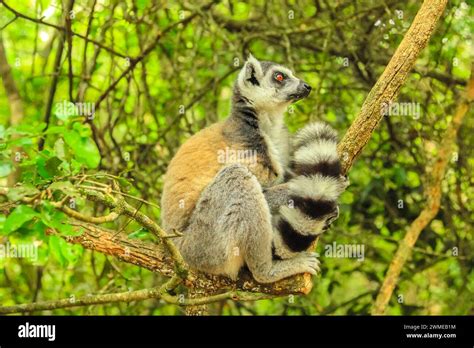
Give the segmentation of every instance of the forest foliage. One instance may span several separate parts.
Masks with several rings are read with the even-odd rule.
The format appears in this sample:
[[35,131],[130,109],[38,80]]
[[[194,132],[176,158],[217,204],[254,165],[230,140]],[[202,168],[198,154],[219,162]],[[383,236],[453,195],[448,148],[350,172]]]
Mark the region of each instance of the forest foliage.
[[[162,179],[168,163],[182,142],[201,129],[228,116],[233,83],[249,52],[259,59],[274,61],[290,67],[314,88],[309,98],[290,107],[285,118],[291,133],[311,121],[321,120],[330,123],[342,136],[353,121],[367,95],[395,51],[420,7],[419,1],[242,1],[190,2],[185,1],[119,0],[7,0],[0,8],[1,39],[18,96],[14,99],[2,83],[0,90],[0,186],[10,188],[0,192],[0,245],[35,245],[38,254],[33,258],[0,257],[0,302],[1,306],[148,288],[162,284],[164,276],[69,243],[62,237],[81,234],[71,217],[51,202],[65,198],[70,208],[94,217],[111,214],[107,206],[89,201],[80,194],[81,187],[102,187],[109,179],[117,180],[129,203],[159,222]],[[400,111],[384,117],[349,173],[351,185],[341,198],[340,217],[317,244],[322,262],[322,274],[313,278],[313,291],[307,296],[290,296],[253,302],[222,301],[212,306],[212,313],[237,315],[368,314],[399,243],[407,229],[427,203],[422,191],[427,184],[426,174],[469,80],[474,51],[472,37],[474,11],[470,2],[450,1],[435,31],[400,92],[397,105],[413,107],[407,115]],[[473,126],[471,109],[457,135],[456,148],[442,184],[441,210],[422,233],[403,271],[388,308],[388,314],[474,314],[474,251]],[[134,314],[173,315],[184,312],[180,307],[155,300],[59,309],[49,313],[128,315]],[[130,239],[155,240],[149,231],[130,218],[121,217],[101,225],[128,235]],[[347,245],[357,245],[364,254],[339,258],[337,251]],[[29,203],[27,198],[41,193],[41,199]]]

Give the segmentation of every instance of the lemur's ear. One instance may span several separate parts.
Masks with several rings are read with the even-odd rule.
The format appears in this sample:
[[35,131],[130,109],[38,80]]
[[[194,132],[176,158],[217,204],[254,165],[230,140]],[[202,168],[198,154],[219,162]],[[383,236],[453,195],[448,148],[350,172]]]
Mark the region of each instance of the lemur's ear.
[[255,85],[260,85],[260,82],[263,77],[263,71],[260,62],[250,54],[242,69],[239,75],[239,80],[243,83]]

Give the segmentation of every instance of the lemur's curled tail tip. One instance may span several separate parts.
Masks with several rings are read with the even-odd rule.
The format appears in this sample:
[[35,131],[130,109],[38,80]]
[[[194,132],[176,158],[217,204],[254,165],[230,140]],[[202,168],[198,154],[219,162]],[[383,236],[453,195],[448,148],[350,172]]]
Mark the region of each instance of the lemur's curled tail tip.
[[289,181],[290,198],[293,202],[293,207],[282,206],[279,211],[280,215],[279,222],[277,226],[283,241],[279,244],[287,246],[277,246],[277,254],[282,255],[286,254],[285,247],[292,252],[298,252],[308,248],[317,235],[327,230],[332,221],[339,215],[337,201],[345,188],[345,181],[343,177],[337,150],[337,133],[327,124],[319,122],[304,127],[296,136],[294,156],[292,160],[292,171],[296,176]]

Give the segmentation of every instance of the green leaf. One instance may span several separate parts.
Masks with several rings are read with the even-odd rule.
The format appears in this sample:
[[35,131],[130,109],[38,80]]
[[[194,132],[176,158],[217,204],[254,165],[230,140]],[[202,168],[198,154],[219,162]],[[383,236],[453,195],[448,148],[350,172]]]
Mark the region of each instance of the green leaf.
[[70,264],[74,264],[78,260],[80,255],[81,255],[83,250],[81,246],[79,245],[72,245],[63,240],[63,244],[61,246],[61,252],[63,256],[68,262]]
[[7,162],[0,162],[0,177],[4,177],[8,176],[11,172],[12,171],[12,167],[11,163]]
[[57,190],[62,192],[67,195],[72,196],[76,195],[77,193],[76,189],[75,188],[71,182],[67,181],[60,181],[52,183],[49,187],[49,189],[53,191]]
[[21,185],[23,186],[13,187],[15,188],[10,188],[7,194],[7,196],[10,200],[15,202],[20,200],[26,196],[31,196],[39,193],[39,190],[34,187],[30,185]]
[[145,9],[147,6],[149,2],[149,0],[137,0],[136,3],[138,9],[141,10]]
[[46,123],[42,122],[23,122],[18,125],[19,126],[13,127],[11,127],[7,129],[7,133],[11,134],[30,135],[39,135],[46,126]]
[[92,136],[92,132],[90,128],[82,123],[76,122],[73,125],[73,129],[83,138],[88,138]]
[[62,162],[58,157],[54,156],[46,161],[45,166],[46,170],[53,176],[60,174],[60,172],[58,168],[59,166]]
[[59,262],[62,267],[64,267],[69,263],[75,263],[78,259],[82,252],[83,248],[77,245],[72,245],[66,242],[63,238],[56,236],[49,236],[49,246],[51,255]]
[[[66,131],[64,134],[64,139],[66,143],[73,151],[77,160],[81,163],[85,165],[89,168],[97,168],[100,162],[100,154],[98,150],[96,145],[90,137],[82,137],[76,129],[74,130]],[[80,133],[85,134],[82,129]]]
[[349,191],[345,191],[341,196],[340,202],[343,204],[345,204],[349,205],[353,203],[354,199],[354,195],[353,193]]
[[0,230],[1,232],[4,228],[4,224],[6,220],[6,217],[4,215],[0,215]]
[[49,135],[52,134],[60,134],[64,133],[65,129],[65,127],[63,126],[50,126],[44,133]]
[[61,249],[65,242],[62,238],[55,236],[50,236],[49,241],[50,254],[59,262],[62,267],[66,266],[67,259],[66,261],[66,259],[61,251]]
[[446,233],[443,223],[444,222],[438,219],[435,219],[431,222],[430,226],[434,232],[440,235],[445,235]]
[[8,216],[5,222],[3,230],[3,234],[8,234],[18,229],[25,223],[31,220],[36,217],[41,216],[35,210],[28,206],[24,205],[20,205],[15,208]]
[[407,177],[405,169],[402,167],[395,167],[393,170],[393,174],[394,180],[397,186],[400,186],[405,184]]
[[68,223],[68,219],[66,215],[62,212],[55,209],[52,205],[48,203],[44,203],[44,207],[41,212],[41,217],[44,224],[56,230],[64,235],[72,236],[81,234],[81,231],[76,230]]
[[122,190],[128,192],[133,186],[130,181],[122,177],[117,178],[117,179]]
[[46,159],[42,157],[38,157],[36,161],[36,164],[37,170],[40,176],[46,179],[52,178],[51,177],[51,176],[48,172],[45,167],[46,161]]
[[54,151],[57,157],[61,159],[62,160],[66,160],[65,151],[65,144],[63,139],[61,138],[59,138],[54,144]]
[[29,137],[18,137],[20,138],[13,139],[8,142],[8,145],[12,147],[15,146],[29,146],[33,144],[33,139]]
[[415,188],[420,186],[420,179],[418,173],[417,173],[413,171],[408,171],[407,179],[408,181],[408,185]]
[[150,235],[148,230],[144,228],[140,228],[140,229],[128,235],[128,238],[133,239],[138,239],[146,237]]
[[38,173],[45,179],[49,179],[60,174],[60,170],[58,169],[59,165],[63,162],[57,157],[55,156],[50,158],[46,159],[42,157],[38,157],[36,162],[37,166]]

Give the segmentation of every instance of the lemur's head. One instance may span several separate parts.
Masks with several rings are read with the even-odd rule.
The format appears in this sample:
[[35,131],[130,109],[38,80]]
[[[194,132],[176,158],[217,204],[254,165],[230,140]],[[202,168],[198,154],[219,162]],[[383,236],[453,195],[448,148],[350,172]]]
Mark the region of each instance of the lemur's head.
[[263,61],[260,62],[251,55],[248,58],[239,74],[236,84],[241,95],[247,99],[258,109],[270,112],[273,110],[283,110],[290,104],[308,96],[311,90],[311,86],[302,80],[294,76],[291,70],[273,62]]

